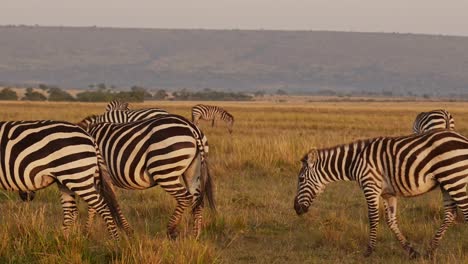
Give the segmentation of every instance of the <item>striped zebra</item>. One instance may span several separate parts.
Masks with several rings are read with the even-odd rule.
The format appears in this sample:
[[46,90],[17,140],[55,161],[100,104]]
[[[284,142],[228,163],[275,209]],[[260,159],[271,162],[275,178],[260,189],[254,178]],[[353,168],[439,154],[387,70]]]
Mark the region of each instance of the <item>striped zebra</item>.
[[200,119],[203,120],[211,120],[212,127],[215,126],[216,120],[222,120],[226,122],[229,133],[232,133],[232,129],[234,122],[234,117],[229,113],[221,107],[208,105],[199,104],[192,107],[192,122],[196,125],[198,125]]
[[[156,108],[152,108],[132,110],[115,110],[120,109],[128,108],[128,103],[123,102],[114,100],[110,102],[106,108],[106,112],[100,115],[93,115],[88,117],[81,121],[80,126],[83,127],[87,127],[97,123],[125,123],[153,118],[157,118],[169,114],[168,112],[162,109]],[[19,192],[20,198],[24,201],[33,201],[36,192],[31,191],[29,192]],[[204,146],[204,150],[207,155],[209,151],[208,141],[206,137],[202,132],[202,141]],[[190,122],[187,120],[188,124]]]
[[106,107],[106,111],[122,110],[125,111],[130,110],[128,106],[128,103],[118,100],[112,100],[111,103],[110,101]]
[[112,238],[119,239],[119,235],[116,228],[116,223],[120,228],[125,224],[115,217],[122,215],[114,194],[108,173],[93,138],[88,135],[78,126],[65,122],[43,120],[45,121],[18,121],[0,122],[0,187],[5,190],[16,191],[35,191],[56,183],[61,193],[61,202],[63,210],[63,230],[67,234],[70,227],[76,220],[78,213],[75,200],[75,194],[81,197],[87,204],[101,215]]
[[413,133],[422,133],[432,129],[448,129],[455,130],[455,122],[453,116],[447,111],[443,109],[434,110],[427,112],[422,112],[418,114],[413,124]]
[[[143,190],[159,185],[176,199],[177,206],[169,221],[167,233],[170,238],[175,238],[177,234],[176,228],[185,209],[191,204],[194,221],[193,234],[198,239],[201,229],[202,217],[201,210],[203,206],[204,196],[208,200],[210,207],[215,210],[212,188],[212,181],[208,171],[208,167],[203,145],[201,141],[203,134],[197,127],[181,116],[168,114],[154,119],[149,119],[127,123],[93,123],[88,120],[95,117],[89,117],[78,124],[86,129],[95,139],[108,167],[113,183],[118,187],[131,190]],[[90,220],[93,216],[93,212],[90,212]]]
[[322,192],[328,183],[338,181],[356,181],[363,191],[367,202],[370,230],[368,247],[365,255],[369,256],[374,250],[376,243],[377,226],[379,219],[379,201],[382,200],[385,208],[387,224],[408,254],[413,258],[419,255],[401,232],[397,224],[396,213],[398,196],[411,197],[422,194],[439,187],[443,194],[444,214],[443,222],[431,242],[428,253],[430,257],[438,246],[442,237],[455,218],[458,206],[462,212],[466,221],[468,221],[468,198],[466,189],[468,182],[468,139],[453,131],[447,130],[435,130],[427,133],[393,138],[377,138],[334,147],[325,149],[312,149],[302,159],[302,167],[299,173],[297,194],[294,203],[295,212],[299,215],[307,212],[309,207],[317,196]]

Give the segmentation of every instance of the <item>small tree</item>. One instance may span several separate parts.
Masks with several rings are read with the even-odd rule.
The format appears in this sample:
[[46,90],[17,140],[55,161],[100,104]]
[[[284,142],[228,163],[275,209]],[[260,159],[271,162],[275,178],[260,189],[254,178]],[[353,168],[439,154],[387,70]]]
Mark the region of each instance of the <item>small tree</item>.
[[42,91],[46,91],[50,88],[46,85],[44,84],[39,84],[39,89],[44,90]]
[[276,92],[277,95],[287,95],[287,92],[281,89],[278,89]]
[[3,88],[0,92],[0,100],[18,100],[18,97],[16,92],[11,89],[12,88],[6,87],[8,88]]
[[265,95],[265,91],[259,90],[260,91],[256,91],[254,94],[255,97],[264,97]]
[[53,87],[49,89],[49,101],[75,101],[75,98],[67,92],[57,87]]
[[164,100],[168,97],[168,93],[163,89],[161,89],[157,91],[156,92],[153,96],[153,99],[160,100]]
[[42,94],[33,90],[33,88],[27,88],[26,91],[25,95],[23,98],[23,100],[36,101],[43,101],[47,100],[46,96],[45,96]]

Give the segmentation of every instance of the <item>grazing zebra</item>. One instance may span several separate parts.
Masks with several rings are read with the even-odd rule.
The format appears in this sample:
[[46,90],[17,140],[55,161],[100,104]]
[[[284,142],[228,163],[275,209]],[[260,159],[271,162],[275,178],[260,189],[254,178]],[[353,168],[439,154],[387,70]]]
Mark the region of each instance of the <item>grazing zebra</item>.
[[122,110],[125,111],[130,110],[128,106],[128,103],[120,101],[121,100],[112,100],[106,107],[106,111]]
[[[148,119],[152,118],[156,118],[170,114],[164,110],[157,108],[152,108],[133,110],[112,110],[115,109],[123,109],[128,106],[128,103],[124,103],[119,101],[111,101],[105,110],[109,110],[103,114],[99,115],[93,115],[88,117],[81,121],[80,126],[85,127],[91,126],[93,124],[106,122],[111,123],[124,123]],[[29,192],[19,192],[20,198],[24,201],[33,201],[36,192],[31,191]],[[209,147],[208,142],[206,137],[202,132],[202,141],[204,146],[204,150],[206,154],[209,152]],[[186,121],[190,123],[187,119]]]
[[229,133],[232,133],[232,129],[234,122],[234,117],[229,113],[222,108],[217,106],[213,106],[199,104],[192,107],[192,122],[197,126],[200,119],[205,120],[212,120],[212,128],[218,119],[225,121],[227,125]]
[[[113,183],[120,188],[135,190],[143,190],[159,185],[176,199],[177,206],[169,221],[167,235],[174,239],[177,235],[176,228],[185,209],[192,203],[192,213],[194,220],[193,235],[198,238],[201,228],[202,217],[201,212],[205,195],[211,207],[215,211],[212,189],[212,181],[208,171],[208,167],[203,144],[201,140],[203,134],[197,127],[181,116],[168,114],[154,119],[149,119],[127,123],[95,123],[88,125],[93,117],[89,117],[78,124],[86,129],[95,139],[107,164]],[[181,175],[186,186],[180,180]],[[90,212],[91,219],[94,212]]]
[[444,203],[444,217],[443,222],[431,242],[428,255],[432,256],[446,230],[455,219],[457,207],[461,209],[466,222],[468,219],[468,198],[466,189],[468,182],[468,139],[453,131],[447,130],[435,130],[427,133],[395,138],[377,138],[334,147],[325,149],[312,149],[302,159],[302,167],[299,173],[297,194],[295,198],[294,207],[298,215],[305,214],[314,200],[324,189],[327,183],[341,180],[348,181],[357,181],[364,193],[367,203],[370,228],[369,242],[365,256],[369,256],[374,250],[376,243],[377,226],[379,219],[379,200],[383,200],[386,213],[386,221],[398,240],[411,257],[415,257],[419,255],[400,231],[397,222],[396,216],[397,196],[410,197],[425,193],[437,187],[442,191]]
[[455,124],[453,116],[447,111],[442,109],[438,109],[440,110],[435,110],[427,112],[422,112],[418,114],[413,124],[413,133],[422,133],[432,129],[448,129],[455,130]]
[[93,138],[88,135],[80,127],[66,122],[52,121],[12,121],[8,122],[0,122],[0,187],[5,190],[18,191],[35,191],[46,187],[56,182],[61,193],[61,202],[63,210],[63,228],[66,233],[77,218],[77,209],[74,194],[78,195],[92,208],[100,214],[106,223],[109,232],[112,238],[119,239],[116,224],[122,228],[124,223],[115,217],[122,215],[113,191],[109,176]]

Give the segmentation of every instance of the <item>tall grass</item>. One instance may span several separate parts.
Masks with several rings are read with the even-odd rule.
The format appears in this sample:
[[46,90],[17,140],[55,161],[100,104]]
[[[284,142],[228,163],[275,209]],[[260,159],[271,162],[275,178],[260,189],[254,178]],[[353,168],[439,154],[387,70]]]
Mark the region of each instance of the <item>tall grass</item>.
[[[468,109],[466,103],[313,103],[291,104],[259,103],[219,103],[235,116],[234,134],[229,135],[223,123],[212,129],[208,122],[200,124],[209,140],[211,170],[215,180],[218,215],[204,212],[205,222],[201,238],[198,242],[190,238],[190,217],[187,213],[180,228],[181,238],[175,241],[166,240],[165,234],[167,221],[175,206],[173,198],[157,187],[143,191],[118,190],[118,197],[124,212],[135,231],[135,236],[116,243],[109,241],[102,219],[92,226],[90,237],[84,237],[82,228],[86,209],[83,202],[79,203],[81,217],[77,227],[68,237],[64,237],[60,228],[62,218],[58,191],[53,187],[40,191],[32,203],[21,203],[15,193],[0,192],[0,263],[7,263],[328,263],[333,262],[406,263],[408,258],[382,219],[379,232],[376,252],[369,259],[362,256],[368,237],[368,226],[365,199],[356,184],[343,182],[330,185],[305,216],[297,217],[293,208],[300,159],[308,149],[332,146],[363,138],[409,134],[413,120],[418,112],[439,108],[446,108],[455,115],[457,130],[468,136]],[[419,197],[399,200],[399,220],[402,230],[420,251],[424,251],[441,221],[442,213],[442,200],[438,190]],[[66,103],[5,103],[1,102],[0,120],[35,119],[55,119],[76,122],[88,115],[103,112],[105,104]],[[441,263],[468,263],[467,227],[459,216],[457,224],[446,233],[434,262]],[[191,107],[196,102],[154,102],[145,104],[134,104],[134,108],[155,106],[189,117]],[[420,259],[416,263],[430,263],[431,261]]]

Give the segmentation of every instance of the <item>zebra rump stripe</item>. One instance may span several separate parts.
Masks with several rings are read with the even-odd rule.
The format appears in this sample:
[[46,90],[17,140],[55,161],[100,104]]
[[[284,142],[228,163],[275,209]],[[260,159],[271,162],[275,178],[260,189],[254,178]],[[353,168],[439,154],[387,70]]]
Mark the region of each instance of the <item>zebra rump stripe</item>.
[[223,121],[227,123],[229,133],[232,133],[232,129],[234,121],[234,117],[232,115],[222,108],[217,106],[213,106],[207,105],[199,104],[192,107],[192,122],[196,125],[198,125],[199,120],[205,120],[212,121],[212,128],[218,119]]
[[455,122],[453,117],[448,111],[441,109],[437,110],[433,110],[428,112],[422,112],[418,114],[413,124],[413,133],[422,133],[434,129],[446,129],[455,130]]
[[468,197],[466,188],[468,183],[468,139],[453,131],[447,130],[434,130],[426,133],[394,138],[378,138],[320,150],[314,149],[308,152],[302,160],[303,165],[299,174],[297,194],[295,198],[294,207],[298,215],[305,213],[314,200],[324,189],[327,183],[341,180],[357,182],[363,191],[367,202],[370,227],[369,241],[366,256],[372,253],[376,244],[377,227],[379,219],[379,202],[382,198],[385,207],[387,223],[403,247],[412,258],[419,255],[401,232],[397,224],[396,214],[397,196],[410,197],[422,194],[439,187],[442,192],[444,200],[444,219],[431,242],[428,255],[432,256],[445,232],[455,219],[458,207],[462,212],[466,221],[468,221]]
[[70,226],[76,221],[77,213],[75,194],[79,196],[92,208],[100,214],[106,223],[108,230],[112,238],[119,239],[115,223],[122,227],[122,223],[115,218],[118,214],[119,207],[111,187],[106,179],[106,168],[99,164],[99,153],[93,139],[76,125],[64,122],[52,121],[17,121],[13,122],[0,122],[0,187],[5,190],[16,191],[33,191],[44,188],[54,183],[58,185],[60,191],[64,218],[63,225],[64,232],[68,232]]
[[[176,199],[177,206],[168,224],[168,234],[172,239],[177,236],[176,228],[186,207],[192,204],[192,213],[195,220],[193,230],[195,237],[199,236],[201,228],[201,210],[203,206],[203,198],[206,197],[212,209],[215,209],[212,188],[212,181],[208,169],[207,160],[201,140],[204,136],[200,130],[183,117],[169,114],[158,118],[118,124],[114,123],[97,123],[85,128],[96,140],[110,172],[113,183],[120,188],[135,190],[143,190],[159,185]],[[179,179],[184,179],[185,186]],[[88,124],[85,120],[82,124]]]

